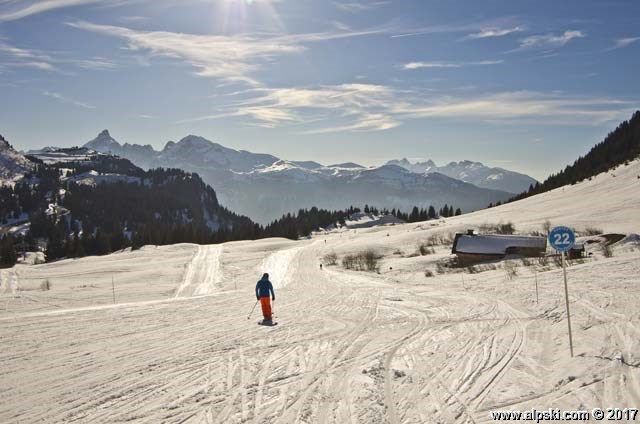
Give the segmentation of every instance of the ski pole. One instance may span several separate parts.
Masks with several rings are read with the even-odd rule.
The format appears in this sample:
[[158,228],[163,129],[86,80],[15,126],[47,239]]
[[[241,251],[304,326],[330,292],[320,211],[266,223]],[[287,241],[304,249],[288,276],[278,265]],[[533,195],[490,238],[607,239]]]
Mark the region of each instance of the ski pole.
[[250,314],[248,315],[247,319],[250,319],[251,314],[252,314],[259,301],[258,299],[251,310]]

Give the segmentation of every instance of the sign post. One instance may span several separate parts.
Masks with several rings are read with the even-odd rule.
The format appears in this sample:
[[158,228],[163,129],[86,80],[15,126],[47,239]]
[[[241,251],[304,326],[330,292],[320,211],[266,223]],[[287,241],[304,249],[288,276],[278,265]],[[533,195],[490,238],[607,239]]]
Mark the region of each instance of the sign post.
[[573,349],[572,332],[571,325],[570,312],[568,288],[567,280],[566,267],[565,252],[570,250],[575,245],[575,233],[569,228],[561,226],[559,227],[554,227],[550,232],[548,237],[550,245],[556,250],[560,252],[562,257],[562,263],[564,282],[567,317],[569,340],[571,357],[574,357]]
[[113,304],[117,303],[116,302],[115,291],[115,287],[114,278],[112,274],[112,288],[113,300]]

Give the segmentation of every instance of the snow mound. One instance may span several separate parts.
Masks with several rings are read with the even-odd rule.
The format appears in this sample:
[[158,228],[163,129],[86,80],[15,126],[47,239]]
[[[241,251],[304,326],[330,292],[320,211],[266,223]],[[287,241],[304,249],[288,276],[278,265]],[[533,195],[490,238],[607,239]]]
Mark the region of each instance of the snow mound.
[[348,220],[345,221],[346,227],[350,229],[363,228],[368,228],[376,226],[398,224],[404,223],[405,222],[396,217],[392,215],[374,215],[370,213],[357,213],[351,215]]
[[617,243],[619,245],[623,245],[628,246],[626,245],[636,246],[640,246],[640,235],[638,234],[632,233],[630,234],[629,234]]

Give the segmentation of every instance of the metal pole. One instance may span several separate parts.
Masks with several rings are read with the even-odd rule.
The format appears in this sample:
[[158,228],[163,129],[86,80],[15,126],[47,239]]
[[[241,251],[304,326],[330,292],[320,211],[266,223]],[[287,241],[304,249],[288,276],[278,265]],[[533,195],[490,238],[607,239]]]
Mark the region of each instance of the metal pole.
[[571,357],[574,357],[573,348],[572,334],[571,325],[570,315],[569,298],[567,280],[566,270],[565,251],[561,252],[562,256],[562,262],[564,279],[564,283],[566,303],[568,330],[570,347]]
[[536,298],[536,302],[538,305],[539,301],[538,288],[537,271],[534,271],[535,279]]
[[247,319],[250,319],[251,314],[252,314],[259,301],[258,299],[251,310],[250,314],[248,315]]
[[114,278],[112,274],[112,289],[113,297],[113,301],[114,305],[116,302],[115,291],[115,287]]

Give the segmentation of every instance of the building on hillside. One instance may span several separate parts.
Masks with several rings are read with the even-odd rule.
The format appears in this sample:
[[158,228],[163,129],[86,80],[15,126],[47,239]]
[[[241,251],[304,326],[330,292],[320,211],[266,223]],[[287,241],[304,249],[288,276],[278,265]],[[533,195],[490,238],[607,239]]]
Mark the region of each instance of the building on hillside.
[[545,237],[539,237],[515,235],[496,235],[490,234],[484,235],[474,234],[473,231],[469,231],[465,234],[459,233],[455,236],[452,249],[452,253],[457,256],[459,265],[464,266],[479,262],[501,259],[508,255],[517,255],[527,257],[533,257],[542,256],[546,253],[547,241]]
[[586,253],[586,248],[584,243],[582,242],[576,242],[574,246],[566,253],[568,259],[579,259],[585,257]]

